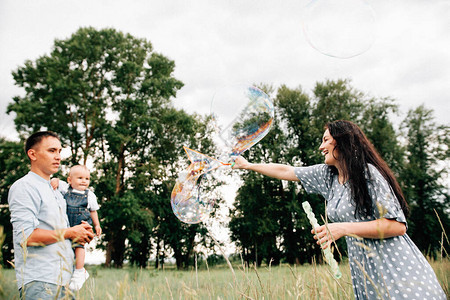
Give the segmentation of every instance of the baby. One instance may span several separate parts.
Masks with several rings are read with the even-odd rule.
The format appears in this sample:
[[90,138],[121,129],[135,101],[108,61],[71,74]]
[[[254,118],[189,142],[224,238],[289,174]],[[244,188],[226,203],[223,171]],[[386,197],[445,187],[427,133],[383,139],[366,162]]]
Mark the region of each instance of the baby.
[[[88,189],[90,181],[90,173],[86,166],[82,165],[76,165],[71,168],[67,179],[67,183],[56,178],[51,179],[51,183],[52,187],[59,190],[65,198],[67,205],[67,213],[70,225],[71,226],[79,225],[83,221],[87,222],[95,227],[96,236],[100,236],[102,232],[99,221],[97,211],[99,208],[97,198],[93,192]],[[80,289],[89,276],[88,272],[84,269],[85,255],[85,249],[83,245],[76,244],[75,248],[76,268],[70,281],[69,288],[76,291]]]

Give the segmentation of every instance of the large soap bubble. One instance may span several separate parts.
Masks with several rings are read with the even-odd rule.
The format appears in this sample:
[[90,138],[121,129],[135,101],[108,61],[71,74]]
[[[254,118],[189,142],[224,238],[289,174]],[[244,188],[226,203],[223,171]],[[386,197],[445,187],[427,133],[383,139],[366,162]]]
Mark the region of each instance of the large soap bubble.
[[307,40],[311,46],[323,54],[338,58],[350,58],[361,54],[369,50],[375,40],[376,30],[375,14],[371,6],[363,0],[313,0],[308,4],[303,12],[302,18],[303,30]]
[[273,103],[267,94],[255,87],[244,85],[233,85],[218,90],[214,96],[211,105],[211,114],[214,119],[216,137],[215,141],[222,154],[218,160],[225,162],[229,162],[260,141],[269,131],[272,125],[274,116],[274,108]]
[[191,162],[187,170],[180,172],[171,195],[171,204],[174,214],[185,223],[194,224],[204,221],[210,214],[215,204],[214,195],[208,188],[211,184],[217,180],[215,170],[222,166],[230,165],[234,158],[260,141],[269,131],[272,125],[274,116],[274,108],[271,99],[260,89],[250,86],[239,86],[223,88],[215,94],[211,106],[215,135],[215,141],[221,153],[220,157],[216,159],[186,147],[184,148]]
[[171,195],[171,204],[174,214],[183,222],[191,224],[195,224],[205,220],[208,217],[212,210],[215,202],[214,198],[206,190],[207,185],[206,183],[212,176],[211,172],[221,166],[222,163],[213,158],[188,148],[184,147],[191,163],[188,168],[180,173],[177,180]]

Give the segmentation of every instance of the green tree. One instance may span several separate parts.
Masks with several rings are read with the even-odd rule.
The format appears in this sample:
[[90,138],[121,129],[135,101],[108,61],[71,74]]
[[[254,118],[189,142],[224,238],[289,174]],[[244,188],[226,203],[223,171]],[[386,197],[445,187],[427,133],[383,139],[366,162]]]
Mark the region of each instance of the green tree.
[[[213,155],[215,151],[210,137],[211,135],[209,123],[211,119],[194,115],[190,115],[185,112],[171,108],[166,110],[160,117],[156,127],[154,138],[150,142],[153,147],[147,148],[147,155],[140,155],[139,170],[132,179],[135,187],[146,185],[146,191],[141,192],[151,191],[152,195],[147,197],[146,207],[150,207],[154,215],[154,225],[151,231],[141,235],[143,240],[148,241],[152,240],[155,244],[148,244],[148,251],[152,250],[159,259],[156,260],[156,268],[160,263],[164,263],[164,258],[168,256],[171,249],[175,258],[177,267],[181,269],[186,268],[191,263],[191,259],[195,246],[200,243],[210,248],[210,242],[206,236],[206,229],[203,223],[193,225],[185,224],[178,220],[172,211],[170,201],[172,190],[179,172],[187,167],[189,161],[182,146],[187,146],[203,153]],[[149,182],[147,174],[152,174]]]
[[435,255],[441,248],[440,244],[442,229],[434,211],[437,212],[446,232],[449,232],[450,220],[448,213],[450,207],[448,191],[442,181],[448,173],[448,163],[450,144],[449,134],[450,127],[436,124],[433,119],[432,110],[426,109],[423,105],[410,111],[402,124],[406,146],[406,164],[402,174],[405,196],[411,208],[411,214],[408,232],[413,240],[421,250],[430,255]]
[[[147,58],[145,54],[150,49],[139,49],[136,45],[131,45],[124,63],[119,69],[115,81],[116,85],[120,88],[119,93],[120,97],[116,97],[111,106],[118,116],[114,124],[108,124],[108,128],[105,133],[105,138],[110,154],[115,166],[115,184],[114,195],[110,198],[120,202],[129,188],[127,172],[139,170],[136,164],[142,162],[142,157],[147,157],[148,149],[152,147],[151,141],[162,138],[158,131],[158,124],[169,109],[170,97],[175,95],[176,90],[181,87],[181,82],[170,77],[174,69],[174,63],[159,54],[153,55]],[[110,233],[110,239],[107,249],[107,256],[106,265],[113,259],[117,267],[121,266],[123,261],[123,250],[125,246],[125,241],[128,236],[137,236],[132,234],[123,234],[123,228],[140,228],[142,224],[152,225],[151,221],[143,222],[137,218],[116,220],[108,224],[112,227]],[[141,211],[143,216],[151,218],[152,214],[145,213],[145,209]],[[132,197],[132,204],[139,198]],[[140,50],[136,52],[130,51],[135,48]],[[149,64],[149,69],[145,68],[145,63]],[[148,226],[145,231],[150,232]],[[138,238],[136,245],[140,244]],[[141,206],[136,202],[137,207]],[[130,220],[134,221],[130,225]]]
[[[282,187],[281,181],[272,179],[252,172],[247,172],[243,171],[241,176],[243,184],[239,189],[234,205],[234,208],[230,210],[231,219],[229,226],[231,233],[231,240],[235,241],[241,252],[245,261],[249,263],[253,262],[259,266],[264,259],[268,263],[278,264],[281,259],[281,252],[278,246],[280,234],[277,215],[280,210],[281,198],[278,194]],[[275,120],[268,135],[250,149],[245,154],[251,162],[277,162],[280,157],[279,153],[283,151],[279,146],[285,138],[278,124]],[[273,87],[266,85],[260,85],[260,88],[265,91],[269,95],[273,93]]]
[[[314,126],[314,115],[315,101],[299,87],[294,89],[290,89],[283,85],[279,88],[275,102],[277,105],[278,116],[281,123],[284,124],[284,131],[286,135],[286,148],[284,157],[280,158],[280,162],[295,166],[310,165],[321,162],[321,157],[318,148],[322,128],[318,129]],[[310,232],[310,225],[301,206],[302,201],[309,201],[315,212],[324,212],[325,208],[323,199],[316,195],[308,195],[301,188],[299,183],[290,182],[280,191],[282,194],[282,206],[279,220],[281,227],[284,252],[285,258],[288,263],[292,264],[311,262],[311,259],[314,255],[319,262],[321,259],[320,248],[316,246]]]
[[397,177],[399,176],[404,165],[404,151],[399,142],[398,135],[390,118],[391,115],[397,113],[398,108],[393,99],[388,98],[376,99],[371,98],[366,101],[362,120],[360,122],[360,126],[366,135],[389,166],[393,170]]
[[[168,217],[175,221],[170,209],[170,192],[177,174],[176,170],[183,156],[181,144],[194,145],[200,139],[195,135],[205,133],[202,146],[206,151],[208,146],[206,129],[202,129],[196,116],[191,116],[172,107],[172,100],[183,84],[173,77],[174,62],[153,51],[150,42],[110,29],[96,30],[92,28],[81,28],[67,40],[57,40],[50,55],[40,57],[35,62],[29,61],[12,74],[17,84],[25,89],[25,97],[15,97],[7,111],[16,113],[15,125],[21,135],[43,129],[59,132],[62,140],[71,150],[70,164],[92,161],[94,165],[93,176],[97,181],[92,183],[103,207],[99,212],[106,237],[101,246],[106,249],[106,264],[121,267],[125,258],[131,258],[132,262],[142,266],[146,264],[152,246],[150,242],[156,228],[162,230]],[[197,236],[198,230],[193,227],[179,234],[188,238],[177,237],[179,241]],[[165,204],[162,219],[158,205]],[[192,252],[192,246],[188,246],[185,254]],[[164,245],[176,246],[168,241],[164,241]],[[160,237],[168,238],[169,234]]]
[[111,29],[98,31],[92,28],[81,28],[67,40],[56,40],[52,51],[49,56],[45,55],[34,61],[27,60],[24,65],[13,72],[13,77],[17,85],[25,89],[25,97],[16,96],[8,107],[7,113],[16,112],[15,122],[17,131],[24,136],[44,128],[57,132],[60,136],[63,143],[69,146],[72,153],[70,163],[75,164],[79,162],[86,163],[89,155],[95,153],[97,140],[100,136],[107,118],[107,108],[116,94],[116,89],[113,83],[117,68],[124,62],[120,60],[127,39],[132,39],[130,35],[126,36]]
[[[239,189],[233,208],[230,213],[231,217],[229,227],[232,234],[231,239],[236,242],[242,253],[244,259],[247,263],[254,262],[259,266],[264,259],[268,265],[271,262],[278,264],[281,259],[281,252],[277,245],[279,234],[278,213],[281,199],[277,193],[281,187],[281,181],[272,179],[252,172],[245,172],[242,176],[243,185]],[[252,149],[248,156],[251,161],[261,161],[261,156],[257,155],[263,147],[253,146],[258,149]],[[271,151],[266,148],[266,153]],[[266,138],[270,139],[270,133]]]
[[9,189],[14,182],[26,174],[29,170],[28,159],[26,156],[23,143],[19,142],[9,141],[3,138],[0,138],[0,226],[3,226],[5,235],[6,235],[1,249],[2,255],[2,260],[0,262],[3,266],[8,268],[13,267],[7,262],[13,260],[13,256],[12,225],[11,226],[10,213],[8,207],[8,195]]
[[347,120],[352,121],[358,124],[362,117],[362,113],[364,109],[365,96],[362,92],[357,90],[350,85],[350,80],[345,79],[345,80],[340,79],[335,81],[331,80],[327,80],[325,83],[317,82],[313,90],[314,97],[313,102],[313,123],[315,127],[319,132],[320,138],[323,131],[323,127],[327,122],[331,122],[337,120]]

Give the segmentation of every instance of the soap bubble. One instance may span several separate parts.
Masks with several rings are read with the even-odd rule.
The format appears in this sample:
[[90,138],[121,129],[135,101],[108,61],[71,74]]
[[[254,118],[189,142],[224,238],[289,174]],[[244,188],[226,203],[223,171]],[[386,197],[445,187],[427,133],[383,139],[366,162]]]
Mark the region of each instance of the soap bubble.
[[210,174],[204,174],[196,178],[190,178],[188,179],[184,178],[184,181],[177,181],[172,192],[171,201],[172,209],[177,218],[183,222],[190,224],[196,224],[201,222],[208,218],[213,209],[216,200],[205,190],[205,181],[209,181]]
[[186,170],[181,171],[178,175],[176,183],[171,194],[171,206],[173,211],[177,218],[186,223],[191,224],[199,223],[205,220],[210,214],[213,209],[215,202],[214,194],[209,190],[210,183],[215,180],[214,175],[212,171],[218,168],[222,165],[218,160],[186,147],[183,147],[187,154],[191,163]]
[[310,45],[321,53],[332,57],[341,58],[349,58],[354,57],[368,51],[375,41],[376,30],[375,13],[369,4],[362,0],[312,0],[306,7],[303,13],[302,23],[304,32],[307,40]]
[[171,205],[174,213],[183,223],[194,224],[205,221],[212,211],[215,203],[215,193],[211,191],[212,183],[217,182],[220,172],[215,171],[221,167],[232,165],[233,159],[260,141],[269,131],[272,125],[274,116],[274,106],[269,96],[256,87],[239,85],[219,90],[213,98],[211,106],[211,115],[213,119],[213,130],[216,135],[214,139],[221,153],[217,159],[184,146],[187,155],[191,163],[186,170],[179,173],[171,195]]
[[253,86],[243,85],[232,85],[218,90],[213,97],[211,105],[211,114],[214,120],[215,128],[215,141],[219,149],[223,155],[219,159],[220,161],[229,162],[260,141],[269,132],[273,122],[274,114],[274,108],[273,103],[267,94],[261,90]]

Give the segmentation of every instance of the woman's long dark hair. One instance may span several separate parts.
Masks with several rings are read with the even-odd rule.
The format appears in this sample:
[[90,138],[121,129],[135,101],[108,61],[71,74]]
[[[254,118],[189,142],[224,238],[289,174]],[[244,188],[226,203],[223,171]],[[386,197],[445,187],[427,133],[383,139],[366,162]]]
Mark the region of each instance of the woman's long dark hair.
[[378,153],[375,148],[358,126],[350,121],[339,120],[326,124],[325,127],[336,142],[337,155],[333,150],[333,155],[339,162],[343,172],[344,178],[347,179],[351,189],[352,197],[355,203],[356,209],[355,213],[364,216],[370,215],[373,211],[372,199],[369,195],[366,177],[369,171],[368,166],[369,163],[376,167],[381,174],[387,181],[395,195],[406,217],[409,215],[409,208],[401,189],[393,173],[385,162]]

